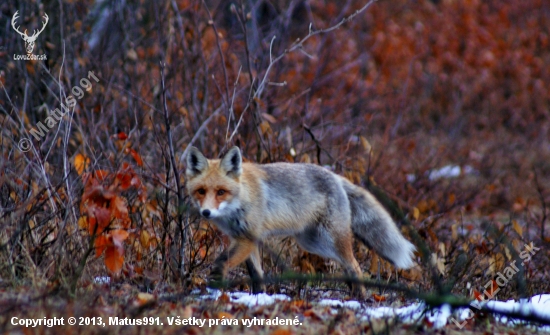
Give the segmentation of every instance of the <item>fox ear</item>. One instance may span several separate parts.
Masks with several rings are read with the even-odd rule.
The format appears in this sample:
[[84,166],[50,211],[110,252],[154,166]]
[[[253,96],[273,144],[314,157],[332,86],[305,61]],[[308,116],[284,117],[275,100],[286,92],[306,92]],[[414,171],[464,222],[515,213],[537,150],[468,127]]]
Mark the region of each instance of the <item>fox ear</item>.
[[234,174],[234,176],[239,177],[242,172],[242,158],[240,150],[236,145],[235,147],[231,148],[223,158],[220,164],[221,168],[228,174]]
[[201,174],[208,166],[208,161],[202,153],[195,147],[190,147],[186,159],[187,165],[186,172],[187,178],[191,178]]

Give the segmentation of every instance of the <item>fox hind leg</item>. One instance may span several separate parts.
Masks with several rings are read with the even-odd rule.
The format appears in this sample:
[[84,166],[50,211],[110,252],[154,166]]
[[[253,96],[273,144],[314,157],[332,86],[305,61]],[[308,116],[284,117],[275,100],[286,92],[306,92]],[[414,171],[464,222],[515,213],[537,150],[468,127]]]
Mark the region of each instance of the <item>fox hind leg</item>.
[[[296,236],[296,240],[301,247],[307,251],[323,257],[330,258],[338,262],[342,267],[347,275],[359,280],[362,278],[363,274],[359,265],[353,254],[353,248],[352,246],[353,236],[350,228],[344,230],[332,227],[327,229],[325,224],[315,224]],[[366,292],[363,286],[357,283],[351,283],[352,295],[361,298],[366,297]]]
[[[338,257],[337,261],[339,262],[344,269],[346,275],[353,277],[357,281],[361,280],[363,276],[363,273],[353,253],[352,241],[351,232],[348,234],[351,236],[337,236],[334,242],[335,243],[335,247]],[[366,291],[363,285],[357,282],[353,282],[350,286],[351,286],[351,292],[352,296],[363,299],[367,298],[366,297]]]

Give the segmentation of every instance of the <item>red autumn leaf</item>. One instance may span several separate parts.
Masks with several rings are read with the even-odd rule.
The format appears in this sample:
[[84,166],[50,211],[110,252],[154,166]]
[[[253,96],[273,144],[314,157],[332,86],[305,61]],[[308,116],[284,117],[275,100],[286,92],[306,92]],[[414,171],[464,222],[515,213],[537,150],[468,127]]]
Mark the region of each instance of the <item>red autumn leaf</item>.
[[89,227],[89,231],[90,235],[94,234],[99,235],[107,228],[111,221],[111,211],[107,208],[101,207],[91,204],[88,207]]
[[134,159],[135,159],[137,164],[139,165],[137,166],[143,166],[143,162],[141,157],[135,150],[131,150],[131,154]]
[[374,300],[378,302],[386,301],[386,297],[382,295],[373,294],[373,296],[372,294]]
[[128,136],[125,132],[120,132],[114,136],[119,140],[125,140],[129,137]]
[[314,319],[321,320],[323,320],[323,316],[318,312],[312,309],[307,309],[309,310],[304,311],[303,315],[305,316],[303,317],[310,317]]
[[105,255],[105,265],[111,272],[115,274],[119,274],[122,268],[124,260],[124,250],[122,246],[113,245],[106,248]]
[[474,290],[473,293],[475,299],[479,301],[483,301],[485,300],[484,295],[484,294],[476,290]]
[[290,303],[292,307],[293,306],[300,308],[307,307],[308,305],[308,303],[303,300],[295,300]]
[[92,186],[92,178],[91,173],[85,172],[83,172],[81,176],[86,188],[90,186]]
[[153,294],[141,292],[139,293],[138,293],[136,298],[135,303],[137,306],[144,306],[144,305],[152,302],[155,301],[156,297]]
[[101,255],[105,250],[111,243],[109,242],[108,237],[103,234],[98,236],[97,236],[94,244],[96,249],[96,258],[100,257]]
[[126,202],[123,197],[115,196],[111,202],[110,205],[111,210],[112,208],[112,214],[114,218],[118,219],[120,223],[126,223],[129,219],[128,214],[128,210]]
[[88,201],[100,207],[106,207],[115,196],[115,194],[111,191],[104,189],[104,187],[100,185],[94,187],[88,188],[84,193],[82,197],[82,203],[86,203]]
[[230,301],[230,297],[225,293],[224,293],[218,298],[218,302],[223,303],[229,303]]
[[120,182],[120,186],[122,190],[126,190],[132,186],[132,176],[126,173],[122,173],[116,176],[118,178]]
[[97,170],[95,171],[94,172],[95,178],[99,179],[99,180],[103,181],[111,174],[108,171],[104,170]]
[[489,248],[485,242],[486,241],[482,241],[481,244],[476,246],[476,248],[477,252],[481,254],[485,254],[489,252]]
[[133,170],[129,165],[129,164],[125,162],[119,172],[117,172],[116,177],[117,181],[119,184],[122,190],[127,190],[131,185],[132,187],[132,179],[134,178],[135,174]]
[[140,156],[135,150],[130,148],[126,148],[125,152],[130,154],[136,162],[138,166],[143,166],[143,162],[141,157]]
[[205,258],[206,256],[207,248],[205,246],[201,246],[199,249],[199,254],[200,258]]

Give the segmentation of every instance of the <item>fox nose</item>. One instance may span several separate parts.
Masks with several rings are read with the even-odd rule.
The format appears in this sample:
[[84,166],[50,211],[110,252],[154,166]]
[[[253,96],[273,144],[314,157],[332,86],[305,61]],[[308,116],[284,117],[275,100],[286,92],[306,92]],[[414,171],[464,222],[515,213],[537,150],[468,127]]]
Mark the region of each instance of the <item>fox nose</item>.
[[206,209],[202,211],[202,215],[206,218],[208,218],[209,217],[211,213],[210,210]]

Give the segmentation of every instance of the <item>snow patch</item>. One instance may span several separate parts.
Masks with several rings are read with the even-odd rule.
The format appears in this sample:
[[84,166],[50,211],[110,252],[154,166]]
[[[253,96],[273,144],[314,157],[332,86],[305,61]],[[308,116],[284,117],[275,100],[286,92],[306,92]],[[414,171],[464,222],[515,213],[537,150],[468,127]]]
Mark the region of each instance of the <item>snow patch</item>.
[[452,165],[448,165],[439,169],[433,170],[430,171],[428,175],[430,180],[435,180],[445,178],[454,178],[460,176],[461,171],[461,167],[460,166]]
[[[429,180],[434,181],[441,179],[449,179],[459,177],[461,174],[466,175],[474,174],[476,171],[471,165],[467,165],[462,168],[457,165],[447,165],[438,169],[434,169],[430,170],[425,173]],[[407,174],[406,178],[409,183],[415,182],[417,178],[415,174]]]
[[[199,296],[198,299],[203,300],[217,300],[222,294],[222,292],[221,291],[216,289],[206,288],[207,292],[207,294],[205,295]],[[191,294],[200,294],[201,291],[199,289],[195,289],[191,291]]]
[[334,299],[323,299],[318,302],[318,304],[323,306],[340,307],[345,307],[351,309],[357,310],[361,308],[363,306],[357,301],[352,300],[348,301],[342,301]]
[[[374,318],[397,318],[404,323],[416,323],[425,317],[432,324],[434,329],[439,329],[449,325],[455,326],[450,320],[452,315],[456,318],[458,322],[463,322],[473,315],[470,308],[463,308],[457,309],[452,313],[451,305],[445,304],[439,308],[428,310],[427,306],[421,302],[414,303],[408,306],[398,307],[370,307],[353,300],[349,301],[343,301],[335,299],[322,299],[317,302],[317,305],[338,308],[348,308],[356,311],[356,315],[363,320],[370,320]],[[546,318],[550,324],[550,294],[541,294],[517,302],[513,300],[503,301],[489,301],[485,303],[487,307],[504,312],[517,312],[526,315],[535,315],[541,318]],[[290,297],[284,294],[275,294],[271,295],[263,293],[259,294],[252,294],[244,292],[229,292],[228,295],[232,303],[244,304],[250,307],[261,305],[269,305],[281,300],[290,301]],[[222,295],[222,291],[207,288],[208,294],[197,297],[202,300],[207,299],[217,300]],[[513,325],[521,323],[517,321],[510,321],[505,317],[501,317],[496,320]],[[538,327],[539,330],[550,331],[550,326]],[[199,294],[200,290],[193,290],[192,294]]]
[[231,302],[246,305],[250,307],[260,305],[269,305],[274,303],[279,300],[292,300],[287,295],[281,294],[275,294],[271,295],[264,293],[257,294],[253,294],[242,292],[234,292],[228,294]]
[[406,323],[412,323],[418,321],[424,312],[425,308],[423,304],[418,303],[414,303],[414,304],[407,306],[397,308],[391,307],[376,307],[366,308],[363,312],[362,320],[369,320],[373,318],[384,318],[397,317],[402,320]]
[[434,311],[434,312],[431,319],[428,315],[428,319],[432,322],[433,322],[433,326],[436,330],[437,329],[444,327],[447,323],[450,315],[451,315],[451,307],[449,304],[445,304],[439,309]]
[[94,283],[99,284],[110,284],[111,278],[107,276],[97,276],[99,277],[94,277]]

